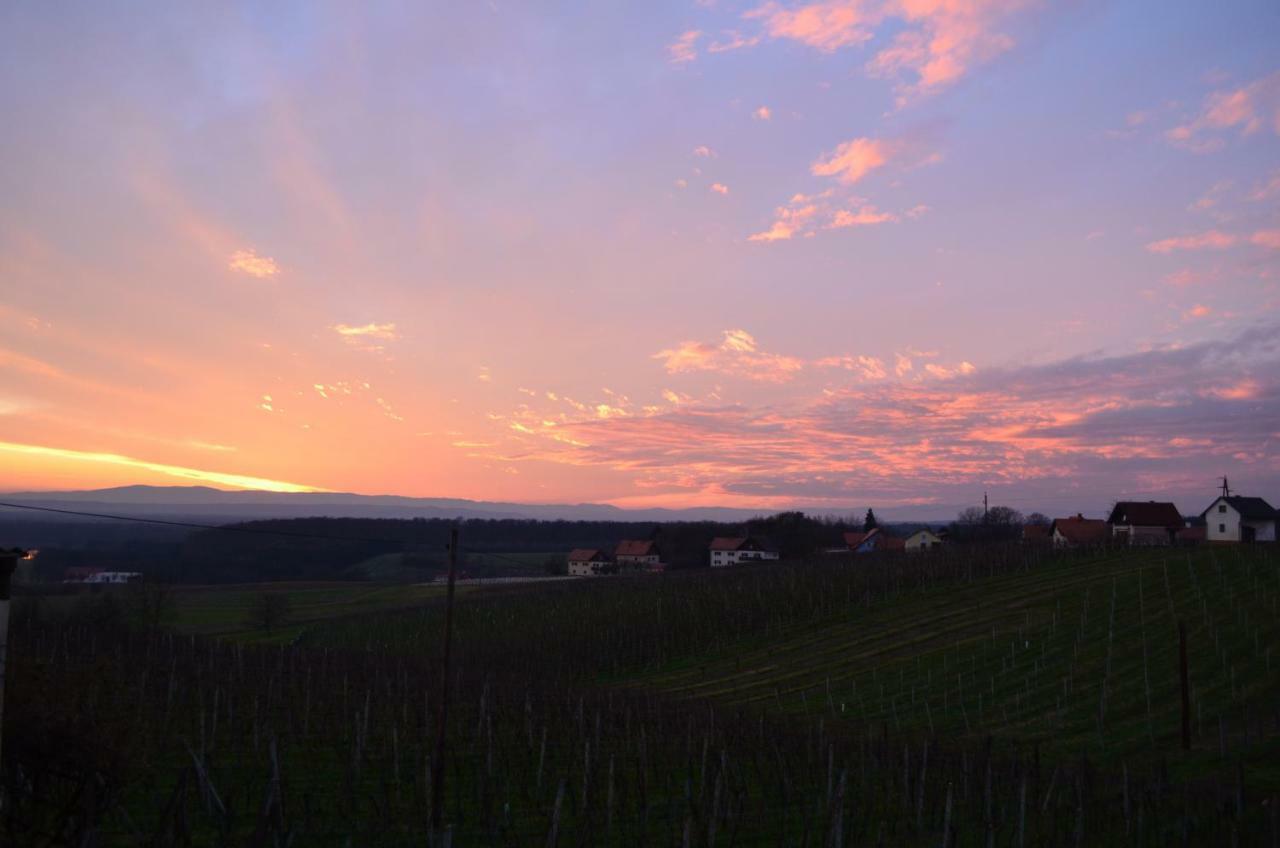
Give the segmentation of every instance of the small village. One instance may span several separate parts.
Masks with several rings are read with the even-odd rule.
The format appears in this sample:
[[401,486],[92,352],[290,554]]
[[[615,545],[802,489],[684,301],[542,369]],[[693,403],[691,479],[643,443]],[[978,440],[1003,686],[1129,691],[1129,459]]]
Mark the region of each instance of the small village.
[[[1183,546],[1207,544],[1263,543],[1276,541],[1280,512],[1262,497],[1232,495],[1224,478],[1222,492],[1199,514],[1184,515],[1172,501],[1119,501],[1105,519],[1085,518],[1082,513],[1045,522],[1028,522],[1021,525],[1020,543],[1065,548]],[[612,550],[597,548],[576,548],[568,554],[568,576],[580,577],[663,572],[668,569],[655,540],[623,540]],[[945,527],[923,527],[899,536],[877,526],[843,533],[843,544],[821,551],[828,557],[898,552],[917,555],[951,544],[951,534]],[[781,560],[781,553],[768,539],[740,536],[713,538],[707,550],[707,565],[716,568]]]

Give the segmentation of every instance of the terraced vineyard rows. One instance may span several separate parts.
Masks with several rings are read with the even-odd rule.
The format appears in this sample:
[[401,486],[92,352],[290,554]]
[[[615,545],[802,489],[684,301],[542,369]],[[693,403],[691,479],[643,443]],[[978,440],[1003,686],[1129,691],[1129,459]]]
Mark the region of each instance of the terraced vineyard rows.
[[1264,756],[1253,743],[1261,734],[1274,737],[1280,717],[1280,619],[1277,615],[1280,569],[1271,549],[1210,548],[1109,556],[924,591],[913,598],[878,608],[849,610],[845,616],[765,646],[735,648],[638,678],[634,684],[676,695],[875,724],[954,737],[994,734],[1042,746],[1046,750],[1113,760],[1152,750],[1173,751],[1179,736],[1178,621],[1187,625],[1195,748],[1222,756],[1247,746],[1249,755]]

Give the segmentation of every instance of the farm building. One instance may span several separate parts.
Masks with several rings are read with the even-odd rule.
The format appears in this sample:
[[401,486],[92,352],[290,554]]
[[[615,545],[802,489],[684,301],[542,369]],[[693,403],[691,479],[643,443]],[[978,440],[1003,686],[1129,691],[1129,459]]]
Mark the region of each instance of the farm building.
[[1206,522],[1206,540],[1217,542],[1237,542],[1276,541],[1277,512],[1266,500],[1256,497],[1220,496],[1201,514]]
[[1023,543],[1037,545],[1044,544],[1050,541],[1050,536],[1051,526],[1040,524],[1025,524],[1022,529],[1021,539]]
[[1108,523],[1100,519],[1084,519],[1081,513],[1074,517],[1055,519],[1050,526],[1050,537],[1055,547],[1082,547],[1107,544],[1109,537]]
[[941,547],[944,540],[929,528],[923,528],[907,536],[904,542],[904,548],[909,552],[918,551]]
[[1115,541],[1133,546],[1170,545],[1174,539],[1179,529],[1183,528],[1185,522],[1174,503],[1150,501],[1142,502],[1121,501],[1114,506],[1107,521]]
[[881,537],[881,532],[877,527],[865,532],[852,531],[843,533],[844,548],[834,548],[832,552],[868,553],[876,549]]
[[570,576],[594,576],[612,573],[615,569],[613,562],[606,552],[599,549],[575,549],[568,555],[568,572]]
[[[843,534],[844,547],[832,549],[831,553],[868,553],[889,550],[906,550],[908,540],[890,536],[878,527],[865,532],[850,531]],[[940,542],[940,538],[935,535],[932,537]],[[917,548],[921,543],[917,542]]]
[[650,540],[624,540],[618,543],[614,553],[614,559],[620,570],[655,570],[660,564],[661,557],[655,542]]
[[756,540],[749,537],[715,537],[709,547],[711,567],[720,567],[734,565],[745,562],[769,560],[779,560],[779,555],[777,551],[767,549]]

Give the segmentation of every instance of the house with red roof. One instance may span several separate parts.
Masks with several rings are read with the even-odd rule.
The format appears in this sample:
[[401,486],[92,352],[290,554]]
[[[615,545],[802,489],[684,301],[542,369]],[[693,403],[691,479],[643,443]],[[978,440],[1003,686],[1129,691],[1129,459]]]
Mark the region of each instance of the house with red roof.
[[779,553],[766,547],[760,542],[750,537],[715,537],[709,546],[710,562],[711,567],[722,567],[757,561],[775,561],[779,559]]
[[603,550],[592,548],[588,549],[573,549],[568,556],[568,572],[570,576],[596,576],[615,573],[617,569],[610,556]]
[[1100,519],[1086,519],[1079,513],[1074,517],[1055,519],[1050,526],[1050,537],[1055,547],[1087,547],[1106,545],[1111,537],[1108,523]]
[[1114,506],[1107,520],[1112,535],[1117,543],[1135,546],[1156,546],[1172,544],[1179,530],[1184,527],[1185,521],[1176,506],[1170,502],[1144,501],[1121,501]]
[[657,570],[661,563],[660,553],[655,542],[651,540],[621,540],[614,550],[614,560],[618,566],[619,570]]

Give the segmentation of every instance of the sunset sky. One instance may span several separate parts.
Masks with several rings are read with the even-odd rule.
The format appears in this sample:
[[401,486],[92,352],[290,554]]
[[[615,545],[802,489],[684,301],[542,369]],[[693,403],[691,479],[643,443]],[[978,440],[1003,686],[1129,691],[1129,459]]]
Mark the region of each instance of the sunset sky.
[[63,489],[141,483],[650,506],[911,507],[928,516],[991,498],[1030,510],[1098,512],[1116,498],[1172,496],[1187,513],[1204,508],[1224,473],[1240,493],[1280,499],[1280,4],[1261,2],[1022,2],[1018,0],[830,0],[818,3],[693,0],[675,3],[133,4],[4,3],[0,17],[0,490]]

